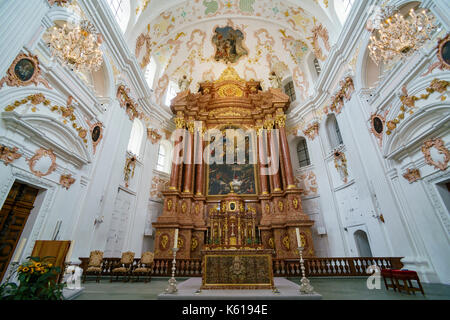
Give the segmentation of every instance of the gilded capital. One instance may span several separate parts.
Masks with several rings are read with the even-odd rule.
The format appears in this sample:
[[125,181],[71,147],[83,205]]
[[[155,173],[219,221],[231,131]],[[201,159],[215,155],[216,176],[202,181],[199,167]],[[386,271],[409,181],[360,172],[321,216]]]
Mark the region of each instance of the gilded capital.
[[278,127],[280,128],[284,128],[286,124],[286,115],[284,114],[277,114],[276,117],[275,121]]
[[265,120],[264,124],[264,128],[269,131],[273,129],[274,125],[274,120],[271,118],[269,118]]
[[176,125],[176,129],[184,129],[184,128],[186,124],[185,119],[182,117],[177,116],[174,120]]
[[189,120],[187,123],[187,127],[190,133],[194,133],[195,126],[195,122],[193,120]]

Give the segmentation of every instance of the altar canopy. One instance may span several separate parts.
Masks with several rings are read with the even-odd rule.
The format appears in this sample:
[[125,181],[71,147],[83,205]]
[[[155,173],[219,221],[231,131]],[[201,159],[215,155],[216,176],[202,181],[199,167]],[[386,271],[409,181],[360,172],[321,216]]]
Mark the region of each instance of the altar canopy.
[[[155,258],[171,258],[175,230],[179,228],[177,259],[198,259],[212,251],[256,252],[268,250],[274,259],[298,259],[296,228],[299,228],[304,248],[304,257],[314,256],[311,229],[313,223],[303,211],[301,204],[301,190],[295,185],[285,125],[289,99],[280,89],[261,90],[260,82],[243,80],[232,67],[228,67],[217,81],[200,83],[200,90],[196,93],[182,91],[172,100],[171,109],[175,116],[175,122],[178,133],[175,144],[174,159],[182,153],[184,162],[173,162],[168,191],[163,192],[164,204],[163,212],[153,224],[156,230],[155,247]],[[249,267],[250,258],[238,262]],[[233,129],[236,135],[231,137],[226,133]],[[206,151],[207,157],[203,157],[204,148],[211,148]],[[230,157],[227,147],[235,152]]]

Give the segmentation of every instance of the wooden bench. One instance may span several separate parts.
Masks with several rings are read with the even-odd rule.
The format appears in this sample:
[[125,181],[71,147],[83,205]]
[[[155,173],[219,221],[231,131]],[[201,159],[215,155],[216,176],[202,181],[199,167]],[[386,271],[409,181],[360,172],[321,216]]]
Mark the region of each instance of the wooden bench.
[[[399,292],[402,292],[402,290],[405,290],[409,295],[411,291],[414,295],[416,291],[420,291],[423,295],[425,295],[424,291],[421,285],[420,280],[416,271],[404,270],[392,270],[392,277]],[[411,281],[413,280],[417,281],[418,287],[414,287]],[[402,281],[403,283],[404,284],[400,285],[399,281]]]
[[397,291],[397,287],[395,281],[393,277],[392,270],[390,269],[382,269],[381,272],[381,276],[382,274],[385,285],[385,286],[388,291],[390,287],[391,288],[395,291]]

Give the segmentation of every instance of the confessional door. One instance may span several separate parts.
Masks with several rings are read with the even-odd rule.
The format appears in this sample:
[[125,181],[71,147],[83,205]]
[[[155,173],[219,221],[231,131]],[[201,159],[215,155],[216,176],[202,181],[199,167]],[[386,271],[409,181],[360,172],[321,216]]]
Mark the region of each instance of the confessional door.
[[35,200],[39,190],[16,181],[13,185],[0,211],[0,280],[3,278],[11,259],[31,211],[33,209]]

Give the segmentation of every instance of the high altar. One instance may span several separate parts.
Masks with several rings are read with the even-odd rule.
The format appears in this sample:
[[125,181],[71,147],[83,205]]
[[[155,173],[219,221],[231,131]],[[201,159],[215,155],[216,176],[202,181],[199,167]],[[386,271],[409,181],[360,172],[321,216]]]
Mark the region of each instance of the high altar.
[[[203,258],[203,274],[220,273],[205,263],[209,256],[223,257],[222,262],[210,264],[218,268],[226,262],[230,264],[228,270],[239,269],[239,265],[258,265],[268,273],[272,272],[271,259],[299,259],[296,228],[300,229],[304,257],[314,256],[311,228],[313,223],[303,211],[301,204],[301,190],[295,185],[285,125],[289,99],[279,88],[262,91],[259,81],[246,81],[240,78],[234,69],[229,66],[216,82],[202,82],[198,93],[181,92],[172,100],[171,109],[174,114],[176,129],[188,129],[184,141],[176,140],[175,153],[179,143],[185,143],[183,158],[191,160],[180,164],[173,163],[168,190],[164,192],[164,211],[153,225],[156,229],[155,246],[155,258],[171,259],[175,228],[179,230],[177,259]],[[255,132],[254,137],[245,136],[245,163],[236,161],[232,164],[206,164],[202,153],[211,141],[204,132],[211,129],[221,130],[224,136],[227,129],[242,129],[244,133]],[[268,167],[259,160],[275,155],[275,148],[279,149],[279,170],[266,175],[261,173]],[[244,261],[246,256],[260,255],[267,257],[267,261]],[[234,283],[248,283],[244,278],[226,276]],[[249,163],[250,154],[256,154],[257,161]],[[277,137],[278,144],[270,140]],[[278,129],[279,135],[275,135],[274,129]],[[225,257],[231,255],[231,260]]]

